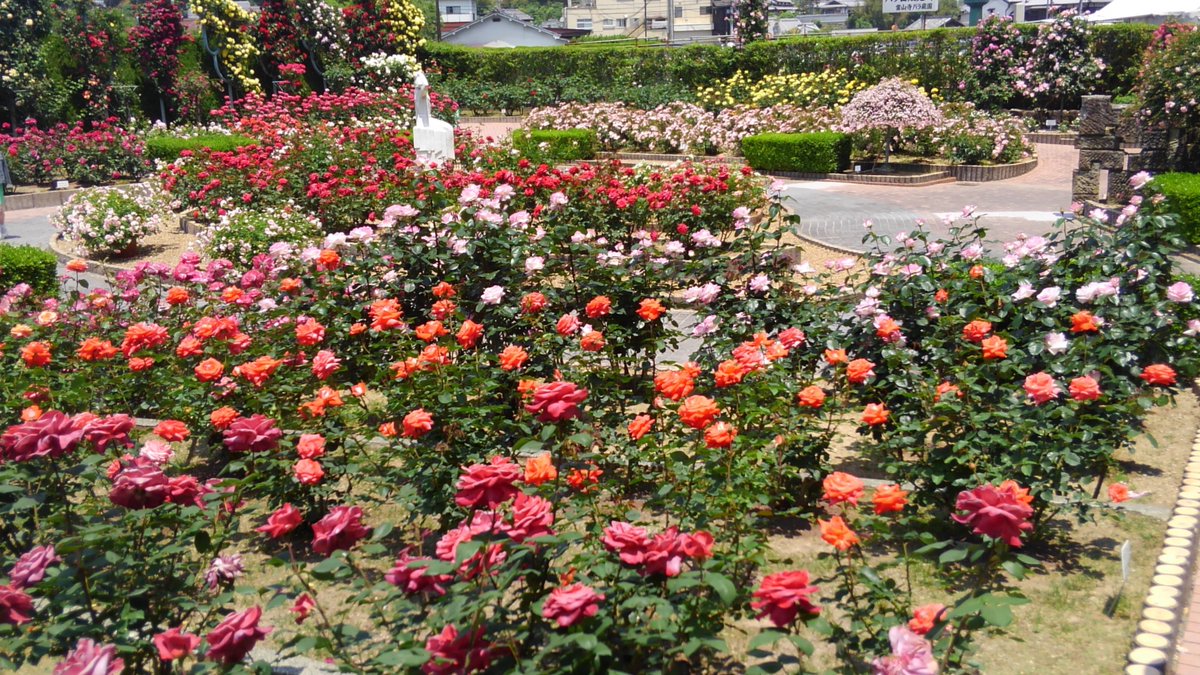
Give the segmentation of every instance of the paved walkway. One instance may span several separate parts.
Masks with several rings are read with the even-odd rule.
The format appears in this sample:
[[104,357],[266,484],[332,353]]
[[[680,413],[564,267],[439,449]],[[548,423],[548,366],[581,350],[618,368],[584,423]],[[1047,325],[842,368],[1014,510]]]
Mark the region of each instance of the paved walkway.
[[988,228],[992,239],[1005,242],[1020,234],[1042,234],[1050,230],[1061,212],[1069,208],[1071,201],[1071,172],[1077,162],[1077,150],[1071,146],[1041,144],[1037,146],[1039,164],[1033,171],[1014,179],[983,183],[957,182],[924,187],[884,186],[823,181],[790,182],[783,192],[784,204],[801,218],[800,233],[823,243],[854,251],[863,251],[864,221],[871,221],[874,232],[893,236],[899,232],[912,231],[919,220],[936,235],[947,235],[950,231],[942,222],[944,217],[960,214],[964,206],[975,206],[982,225]]

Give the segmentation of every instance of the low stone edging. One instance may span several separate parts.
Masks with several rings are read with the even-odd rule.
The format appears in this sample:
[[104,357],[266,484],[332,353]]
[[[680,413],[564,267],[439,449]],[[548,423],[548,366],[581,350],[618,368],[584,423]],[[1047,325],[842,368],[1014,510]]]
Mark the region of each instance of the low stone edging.
[[[1169,672],[1186,624],[1185,612],[1189,602],[1197,551],[1197,534],[1200,529],[1200,430],[1193,443],[1177,499],[1169,520],[1163,547],[1157,558],[1150,587],[1147,594],[1124,672],[1128,675],[1160,675]],[[1200,387],[1200,380],[1193,386]]]
[[60,207],[75,194],[84,188],[70,188],[66,189],[32,193],[5,195],[5,210],[10,211],[15,211],[41,208]]

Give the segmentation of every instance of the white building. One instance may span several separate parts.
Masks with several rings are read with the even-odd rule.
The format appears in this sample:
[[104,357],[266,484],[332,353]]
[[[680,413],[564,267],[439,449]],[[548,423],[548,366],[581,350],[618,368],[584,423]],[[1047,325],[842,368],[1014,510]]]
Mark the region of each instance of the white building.
[[475,0],[438,0],[438,10],[443,24],[448,23],[469,23],[474,21],[478,18],[477,13],[477,6]]
[[563,12],[564,28],[591,30],[593,35],[667,39],[668,31],[676,41],[687,41],[714,35],[714,27],[727,15],[728,7],[714,6],[714,0],[568,0]]
[[468,24],[462,25],[442,35],[442,42],[466,46],[501,48],[545,46],[561,46],[568,43],[569,39],[552,30],[541,27],[514,17],[509,11],[492,13]]

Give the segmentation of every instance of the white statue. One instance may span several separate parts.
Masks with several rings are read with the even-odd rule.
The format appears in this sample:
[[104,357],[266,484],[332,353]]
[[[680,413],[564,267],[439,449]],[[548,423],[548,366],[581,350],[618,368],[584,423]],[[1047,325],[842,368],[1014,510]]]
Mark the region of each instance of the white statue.
[[414,81],[415,125],[413,131],[413,145],[418,159],[425,162],[452,162],[455,156],[453,126],[447,122],[434,118],[431,113],[428,81],[422,70],[417,72]]

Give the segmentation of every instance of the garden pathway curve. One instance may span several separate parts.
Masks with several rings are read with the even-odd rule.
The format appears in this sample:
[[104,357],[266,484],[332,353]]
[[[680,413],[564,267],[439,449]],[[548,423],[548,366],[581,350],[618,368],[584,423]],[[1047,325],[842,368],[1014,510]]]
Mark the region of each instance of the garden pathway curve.
[[942,221],[943,217],[960,214],[964,206],[975,206],[982,225],[988,228],[991,240],[1009,241],[1019,234],[1043,234],[1053,228],[1059,213],[1069,208],[1071,201],[1071,173],[1077,164],[1078,151],[1073,146],[1037,144],[1039,164],[1032,172],[1009,180],[983,183],[957,182],[921,187],[884,186],[824,181],[795,181],[787,183],[783,193],[784,205],[801,217],[800,234],[827,245],[851,251],[863,251],[864,221],[870,220],[875,233],[890,235],[913,230],[919,219],[934,236],[947,236],[950,230]]

